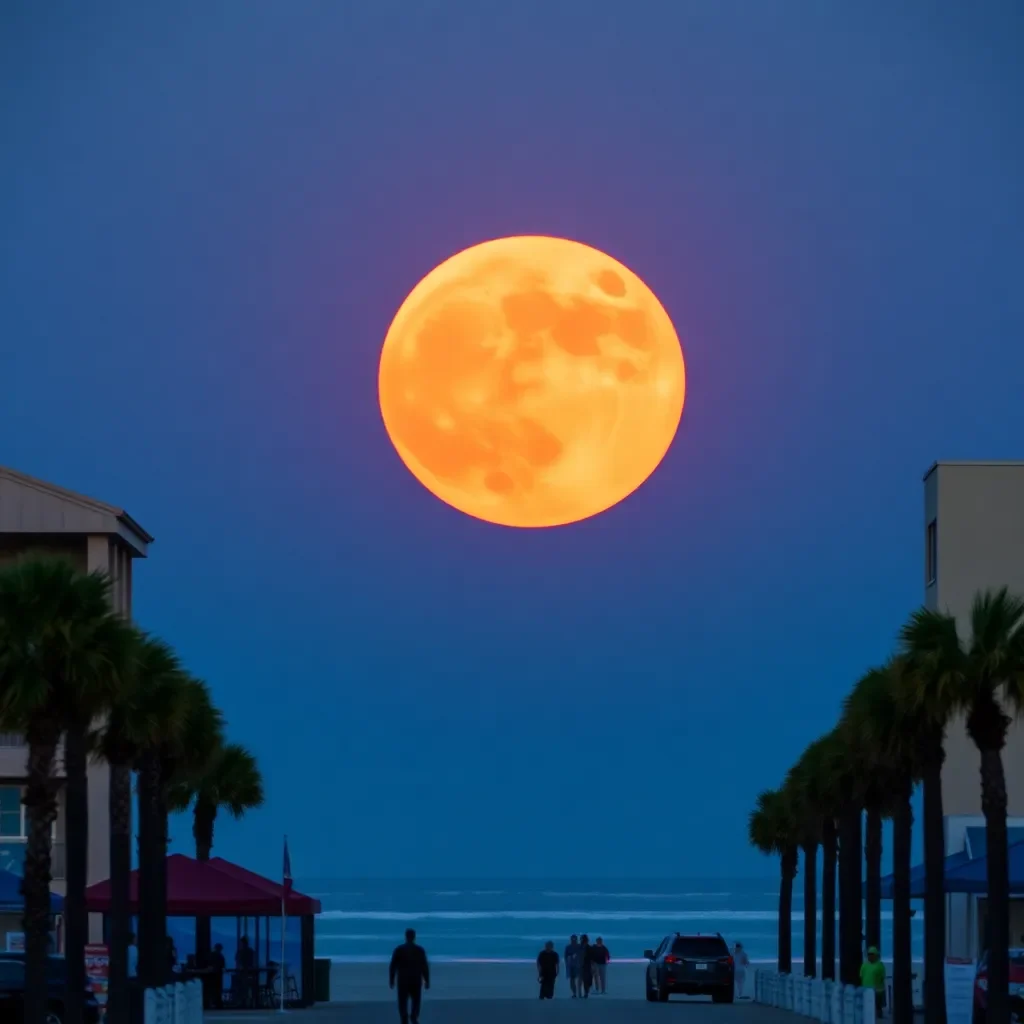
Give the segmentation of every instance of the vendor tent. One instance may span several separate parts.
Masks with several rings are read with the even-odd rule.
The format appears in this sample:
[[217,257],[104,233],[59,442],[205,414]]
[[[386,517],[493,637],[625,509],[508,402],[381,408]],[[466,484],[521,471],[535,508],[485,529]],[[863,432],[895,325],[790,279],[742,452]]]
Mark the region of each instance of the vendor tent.
[[[8,914],[13,913],[22,913],[24,900],[21,890],[21,877],[11,872],[0,869],[0,913]],[[50,897],[51,913],[56,914],[62,913],[63,899],[59,894],[51,892]]]
[[[169,916],[208,916],[212,917],[271,916],[280,914],[280,902],[264,889],[232,876],[214,867],[208,862],[201,862],[181,854],[167,856],[167,912]],[[86,891],[87,908],[91,912],[109,913],[111,890],[109,879],[90,886]],[[138,912],[138,869],[130,875],[130,912]]]
[[[279,919],[282,912],[283,886],[220,858],[209,861],[198,861],[182,854],[173,854],[166,857],[167,879],[167,913],[169,917],[250,918],[258,918]],[[314,916],[320,912],[320,902],[293,890],[287,897],[285,907],[288,918],[299,920],[300,948],[301,1003],[306,1006],[313,1000]],[[91,912],[109,914],[112,888],[109,879],[90,886],[86,891],[87,908]],[[139,913],[139,877],[136,869],[130,876],[129,913]]]
[[[944,892],[984,895],[987,890],[986,828],[971,826],[966,831],[966,849],[946,857],[944,861]],[[1024,828],[1014,826],[1008,828],[1008,850],[1010,873],[1010,895],[1024,895]],[[926,877],[924,865],[917,865],[911,869],[911,898],[920,899],[925,897]],[[893,899],[893,882],[894,876],[890,874],[881,880],[881,894],[884,899]]]
[[[946,872],[944,888],[947,893],[966,893],[984,896],[987,892],[987,856],[977,857]],[[1018,842],[1008,848],[1009,880],[1009,894],[1014,895],[1024,895],[1024,842]]]
[[[260,887],[276,898],[280,914],[280,902],[285,891],[282,883],[273,881],[235,864],[215,856],[208,862],[210,866],[248,884]],[[289,917],[298,917],[319,914],[322,906],[319,901],[291,889],[286,896],[286,912]]]

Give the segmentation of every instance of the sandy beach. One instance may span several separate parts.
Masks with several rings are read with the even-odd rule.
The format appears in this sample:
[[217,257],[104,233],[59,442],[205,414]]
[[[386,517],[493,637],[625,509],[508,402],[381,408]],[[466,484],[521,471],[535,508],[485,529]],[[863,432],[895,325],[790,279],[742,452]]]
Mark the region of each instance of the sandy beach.
[[[434,1001],[494,999],[499,1000],[539,1000],[535,967],[530,963],[442,962],[431,966],[432,985],[427,997]],[[331,1001],[348,1003],[391,1002],[395,997],[388,987],[388,965],[384,963],[337,963],[332,965],[331,980]],[[617,962],[608,966],[608,995],[590,997],[592,1002],[630,1000],[644,1001],[644,963],[640,962]],[[560,976],[556,988],[556,999],[569,999],[570,991],[564,976]],[[751,992],[753,987],[753,973],[748,973],[747,984]]]

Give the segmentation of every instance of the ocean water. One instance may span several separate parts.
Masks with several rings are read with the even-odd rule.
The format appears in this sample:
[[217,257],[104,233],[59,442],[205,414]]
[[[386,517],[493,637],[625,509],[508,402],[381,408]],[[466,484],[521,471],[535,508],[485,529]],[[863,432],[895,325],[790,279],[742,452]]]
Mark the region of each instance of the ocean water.
[[[602,937],[616,960],[637,960],[671,931],[721,932],[729,943],[742,942],[753,961],[769,963],[776,959],[778,883],[775,879],[708,880],[690,879],[661,880],[443,880],[309,880],[297,886],[321,900],[323,911],[316,923],[316,953],[338,962],[371,962],[387,960],[407,927],[413,927],[432,959],[440,961],[532,961],[549,938],[560,952],[573,932]],[[802,888],[798,877],[793,900],[793,959],[802,957],[803,936]],[[923,957],[922,911],[919,905],[912,924],[914,959]],[[883,904],[883,956],[891,946],[891,905]]]

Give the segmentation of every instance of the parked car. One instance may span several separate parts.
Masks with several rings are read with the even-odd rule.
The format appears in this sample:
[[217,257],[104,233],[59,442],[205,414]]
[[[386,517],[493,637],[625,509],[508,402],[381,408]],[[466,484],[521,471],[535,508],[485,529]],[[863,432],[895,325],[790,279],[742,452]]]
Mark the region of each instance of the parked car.
[[714,1002],[729,1003],[734,1002],[734,962],[727,943],[721,934],[687,934],[675,933],[666,937],[655,950],[645,950],[644,956],[649,962],[646,973],[645,992],[648,1001],[667,1002],[673,993],[692,995],[711,995]]
[[[0,1024],[21,1024],[24,1018],[23,1000],[25,987],[25,959],[23,953],[0,953]],[[66,978],[66,962],[63,956],[50,955],[47,963],[48,1005],[47,1024],[62,1024],[64,1013]],[[100,1017],[100,1007],[93,993],[87,989],[85,996],[84,1024],[98,1024]]]
[[[972,1024],[986,1024],[987,1015],[988,975],[988,955],[987,950],[979,959],[974,985]],[[1020,1012],[1022,997],[1024,997],[1024,948],[1014,948],[1009,951],[1009,987],[1012,1011]]]

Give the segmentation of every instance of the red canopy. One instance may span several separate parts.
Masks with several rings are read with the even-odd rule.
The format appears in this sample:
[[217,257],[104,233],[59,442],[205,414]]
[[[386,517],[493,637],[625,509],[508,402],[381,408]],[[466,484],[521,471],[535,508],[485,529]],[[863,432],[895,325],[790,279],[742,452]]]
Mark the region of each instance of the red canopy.
[[[284,887],[282,883],[272,881],[249,870],[218,857],[213,857],[209,863],[218,869],[244,882],[262,888],[275,897],[279,904],[278,913],[280,913],[280,902],[284,893]],[[288,916],[314,915],[321,913],[321,903],[317,900],[291,889],[286,898],[286,911]]]
[[[168,897],[167,912],[169,916],[202,916],[219,917],[256,916],[278,916],[281,912],[281,886],[218,858],[216,862],[201,862],[180,853],[167,856]],[[87,909],[91,912],[104,913],[110,910],[111,885],[109,879],[90,886],[86,891]],[[287,913],[296,916],[320,912],[320,902],[293,892],[287,902]],[[138,913],[138,870],[130,874],[130,912]]]

